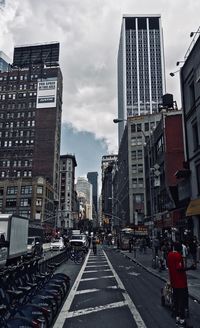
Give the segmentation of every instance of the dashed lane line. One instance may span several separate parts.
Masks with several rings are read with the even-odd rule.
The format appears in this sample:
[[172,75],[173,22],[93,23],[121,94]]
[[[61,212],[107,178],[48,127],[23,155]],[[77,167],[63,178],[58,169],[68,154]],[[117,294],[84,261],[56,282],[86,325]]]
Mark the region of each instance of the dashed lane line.
[[82,278],[81,281],[89,281],[103,279],[113,278],[115,276],[111,275],[106,276],[95,277],[87,278]]
[[[84,274],[87,273],[96,273],[100,272],[100,270],[86,270],[85,269]],[[101,270],[102,271],[107,272],[108,271],[112,271],[109,269],[105,269]]]
[[100,265],[102,264],[99,265],[87,265],[86,268],[94,268],[105,267],[106,266],[107,268],[108,264]]
[[107,286],[106,288],[102,288],[98,289],[94,288],[92,289],[88,289],[76,291],[76,295],[86,294],[87,293],[100,292],[107,289],[115,289],[113,290],[117,289],[115,290],[119,289],[118,286]]
[[84,262],[78,275],[74,283],[66,300],[62,308],[54,325],[53,328],[62,328],[66,319],[66,316],[69,311],[69,309],[71,305],[75,295],[81,278],[87,264],[87,261],[89,257],[91,250],[89,250]]
[[[91,250],[89,250],[84,263],[79,273],[69,294],[67,299],[64,304],[56,321],[53,328],[59,328],[63,327],[65,320],[68,318],[85,315],[92,313],[109,309],[122,307],[124,306],[128,306],[131,312],[137,326],[137,328],[147,328],[144,322],[134,304],[130,297],[126,291],[124,286],[122,282],[114,269],[105,252],[103,251],[104,255],[113,274],[113,275],[117,282],[117,286],[112,286],[121,289],[122,294],[124,297],[124,301],[112,303],[105,305],[87,308],[85,309],[74,311],[69,312],[72,302],[74,298],[77,293],[82,292],[77,290],[82,276],[86,267],[95,267],[93,266],[87,266],[87,263]],[[106,265],[98,265],[99,268]]]
[[102,311],[104,310],[117,308],[121,307],[126,306],[128,305],[126,301],[123,301],[119,302],[111,303],[109,304],[100,306],[92,307],[81,310],[74,311],[70,312],[67,314],[67,318],[70,318],[85,315],[96,312]]
[[110,267],[116,280],[118,284],[118,287],[121,288],[123,296],[124,296],[125,301],[126,301],[129,308],[131,312],[136,324],[138,328],[147,328],[142,318],[135,305],[131,299],[124,286],[121,280],[116,272],[113,267],[105,252],[103,251]]

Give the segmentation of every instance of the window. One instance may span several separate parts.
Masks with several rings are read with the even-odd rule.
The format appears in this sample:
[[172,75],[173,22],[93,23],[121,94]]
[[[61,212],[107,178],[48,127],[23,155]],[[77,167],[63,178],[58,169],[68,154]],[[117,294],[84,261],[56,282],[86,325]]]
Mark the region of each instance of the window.
[[22,211],[19,211],[19,215],[23,217],[30,218],[30,211],[25,210],[27,211],[20,210]]
[[132,186],[133,188],[137,188],[137,179],[135,178],[133,179],[132,180]]
[[136,132],[136,124],[132,124],[131,127],[131,131],[132,133]]
[[142,154],[142,150],[138,150],[138,159],[142,159],[143,158]]
[[139,178],[138,181],[138,186],[139,188],[143,188],[143,178]]
[[131,159],[134,160],[136,159],[136,151],[134,150],[135,151],[131,151]]
[[137,132],[141,132],[142,128],[141,124],[137,124]]
[[137,173],[137,166],[138,165],[134,164],[132,166],[132,173],[135,174]]
[[16,207],[16,205],[17,203],[15,198],[11,199],[13,198],[9,199],[7,199],[6,202],[6,207]]
[[196,167],[196,171],[197,185],[198,195],[200,195],[200,165],[199,163]]
[[41,186],[37,186],[37,194],[43,194],[43,187]]
[[21,194],[32,194],[32,186],[31,185],[29,186],[22,186],[21,189]]
[[142,164],[138,164],[138,173],[143,173],[143,165]]
[[136,203],[140,203],[144,201],[144,195],[142,194],[135,194],[134,197],[134,199]]
[[197,122],[196,122],[192,125],[193,139],[193,149],[196,150],[197,150],[199,143],[198,128]]
[[194,107],[193,106],[195,103],[195,93],[194,82],[192,82],[189,87],[189,95],[190,103],[190,107]]
[[28,198],[23,198],[21,199],[20,200],[20,206],[25,207],[30,205],[30,202]]
[[16,186],[10,186],[12,187],[7,187],[7,195],[16,195],[18,190],[18,187]]
[[149,123],[145,123],[145,131],[149,131]]
[[36,206],[42,206],[42,199],[38,198],[37,200],[36,198]]

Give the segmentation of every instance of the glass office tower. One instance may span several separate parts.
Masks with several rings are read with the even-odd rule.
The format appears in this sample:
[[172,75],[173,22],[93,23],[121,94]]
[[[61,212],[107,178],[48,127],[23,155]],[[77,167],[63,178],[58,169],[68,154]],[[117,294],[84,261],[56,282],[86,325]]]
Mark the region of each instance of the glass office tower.
[[[133,116],[150,114],[158,112],[158,106],[162,101],[162,96],[165,92],[165,80],[164,57],[163,39],[160,15],[124,15],[122,21],[121,32],[118,55],[118,117],[124,119],[128,116]],[[119,140],[120,142],[123,132],[125,123],[121,122],[119,125]]]

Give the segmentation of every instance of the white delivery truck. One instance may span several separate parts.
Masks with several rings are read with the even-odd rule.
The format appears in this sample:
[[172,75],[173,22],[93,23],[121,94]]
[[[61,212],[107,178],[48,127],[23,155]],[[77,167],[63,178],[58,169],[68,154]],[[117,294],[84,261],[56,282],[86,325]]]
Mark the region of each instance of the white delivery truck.
[[[0,267],[1,267],[9,263],[15,262],[22,256],[27,254],[28,226],[29,222],[28,218],[21,217],[13,214],[0,214]],[[5,240],[5,245],[4,243]]]

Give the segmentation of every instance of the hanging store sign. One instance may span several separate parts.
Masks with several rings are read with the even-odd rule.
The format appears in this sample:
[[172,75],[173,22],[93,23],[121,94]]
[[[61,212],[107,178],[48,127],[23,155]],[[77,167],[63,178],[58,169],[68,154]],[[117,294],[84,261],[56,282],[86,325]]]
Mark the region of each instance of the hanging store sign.
[[57,81],[53,80],[48,80],[44,81],[38,81],[37,90],[37,103],[36,108],[49,108],[56,107],[57,86]]

